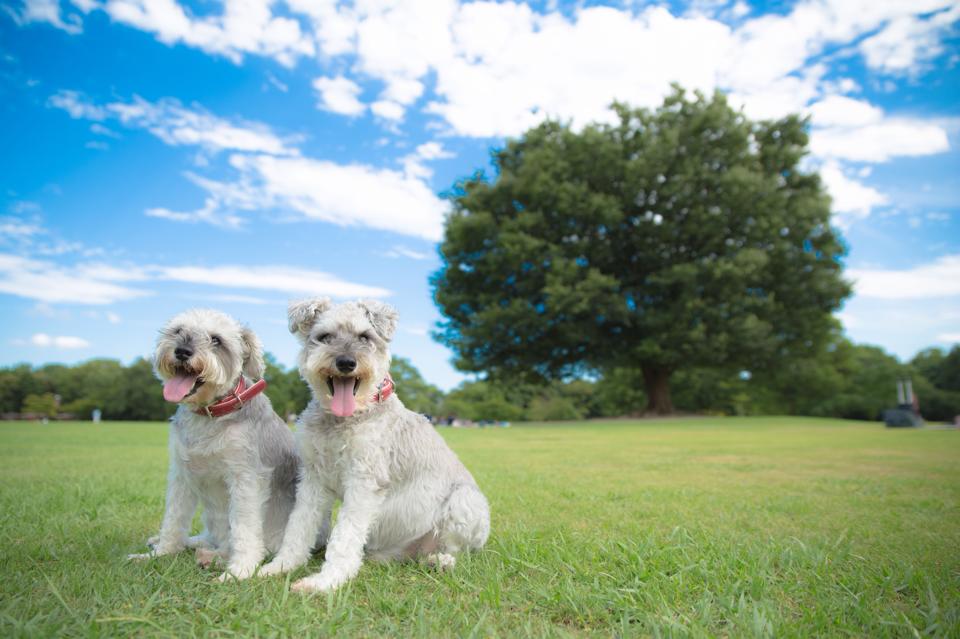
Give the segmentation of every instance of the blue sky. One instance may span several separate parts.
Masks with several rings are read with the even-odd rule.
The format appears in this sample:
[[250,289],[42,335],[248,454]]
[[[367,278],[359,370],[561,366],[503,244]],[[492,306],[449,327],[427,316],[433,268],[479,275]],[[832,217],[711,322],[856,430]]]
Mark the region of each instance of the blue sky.
[[810,168],[819,169],[834,200],[834,221],[849,243],[848,272],[856,291],[839,315],[851,339],[880,345],[904,359],[930,345],[949,346],[960,339],[960,4],[946,0],[807,0],[799,2],[510,2],[267,0],[183,3],[172,0],[15,0],[0,7],[0,306],[3,322],[0,364],[72,362],[102,355],[127,360],[150,353],[156,329],[171,315],[190,306],[216,306],[249,323],[283,364],[293,365],[297,345],[284,326],[287,300],[321,293],[341,299],[376,296],[397,305],[402,317],[393,352],[411,358],[427,379],[447,389],[465,378],[448,363],[452,355],[428,336],[439,315],[431,299],[428,277],[440,266],[436,251],[446,205],[441,195],[458,179],[488,166],[489,151],[550,115],[580,124],[611,117],[606,106],[614,99],[655,107],[673,82],[705,90],[722,89],[750,116],[763,119],[800,111],[812,116]]

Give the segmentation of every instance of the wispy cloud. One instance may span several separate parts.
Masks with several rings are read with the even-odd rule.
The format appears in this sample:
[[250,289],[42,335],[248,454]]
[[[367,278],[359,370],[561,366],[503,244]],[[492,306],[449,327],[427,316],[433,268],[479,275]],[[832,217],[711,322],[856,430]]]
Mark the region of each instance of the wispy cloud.
[[266,299],[252,296],[229,294],[190,294],[183,297],[194,300],[199,300],[205,302],[213,302],[234,303],[256,305],[266,305],[272,302]]
[[103,305],[150,295],[148,291],[121,285],[107,279],[77,273],[71,268],[63,267],[48,261],[30,259],[8,254],[0,254],[0,292],[51,303],[72,303],[96,305]]
[[199,107],[189,108],[184,106],[177,100],[169,98],[153,103],[136,96],[128,102],[119,101],[97,104],[76,91],[63,90],[51,96],[48,102],[50,106],[64,110],[73,118],[100,121],[113,119],[130,128],[145,129],[170,146],[198,146],[210,152],[230,151],[259,152],[277,155],[298,155],[300,138],[296,136],[282,137],[264,124],[237,119],[229,120],[215,116]]
[[82,32],[82,20],[77,14],[64,15],[61,11],[59,0],[24,0],[19,10],[6,5],[2,8],[12,17],[17,24],[22,25],[34,22],[44,22],[56,28],[71,34],[78,34]]
[[91,343],[82,338],[73,336],[53,336],[43,333],[36,333],[30,339],[30,343],[36,346],[47,348],[51,347],[59,349],[81,349],[90,347]]
[[878,190],[863,184],[845,173],[840,163],[833,161],[829,161],[819,168],[819,173],[832,199],[832,209],[837,215],[835,220],[840,228],[847,228],[855,221],[866,218],[872,213],[873,209],[889,203],[889,198]]
[[875,298],[891,300],[903,300],[950,297],[960,295],[960,255],[948,255],[926,264],[922,264],[906,269],[848,269],[847,274],[854,282],[856,295],[866,298]]
[[390,295],[390,291],[386,289],[349,282],[331,274],[319,271],[283,266],[265,266],[225,265],[212,267],[179,266],[167,267],[156,267],[157,279],[169,280],[227,288],[252,289],[286,293],[290,295],[327,295],[335,297],[384,297]]
[[222,221],[224,214],[233,215],[235,224],[243,224],[242,218],[236,216],[236,211],[264,211],[279,210],[297,213],[306,219],[325,222],[346,227],[364,227],[424,238],[435,241],[440,238],[447,206],[422,179],[401,172],[358,164],[345,165],[304,157],[284,157],[234,154],[229,162],[239,175],[231,181],[193,180],[208,192],[202,207],[193,211],[177,212],[154,208],[148,214],[183,221]]
[[394,258],[407,258],[417,260],[426,260],[432,257],[430,253],[414,250],[402,245],[395,245],[389,250],[383,253],[383,257]]
[[313,56],[315,48],[312,38],[301,30],[299,21],[289,17],[272,15],[270,2],[246,2],[242,0],[226,0],[224,11],[221,15],[194,16],[175,1],[129,0],[112,0],[103,7],[113,20],[155,34],[157,39],[169,45],[181,43],[198,48],[212,54],[224,56],[235,62],[240,62],[244,54],[269,56],[285,66],[292,66],[300,56]]
[[[48,303],[67,303],[89,305],[105,305],[152,295],[152,291],[146,288],[151,282],[170,281],[222,289],[260,290],[289,295],[323,295],[341,298],[354,297],[384,297],[392,294],[388,289],[351,282],[326,272],[281,265],[250,266],[246,265],[194,266],[127,265],[115,266],[99,263],[80,263],[69,266],[7,254],[0,254],[0,292]],[[207,297],[213,298],[219,295],[222,301],[260,303],[259,299],[242,295],[214,293]],[[116,314],[106,314],[107,321],[120,320]]]

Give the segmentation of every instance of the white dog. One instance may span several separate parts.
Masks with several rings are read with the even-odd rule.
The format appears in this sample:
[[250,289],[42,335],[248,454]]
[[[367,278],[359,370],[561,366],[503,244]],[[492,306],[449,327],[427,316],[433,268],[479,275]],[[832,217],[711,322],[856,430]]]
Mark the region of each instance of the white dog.
[[299,420],[299,443],[303,462],[296,503],[279,553],[259,574],[273,574],[288,571],[305,563],[317,534],[327,527],[335,499],[343,502],[327,545],[325,561],[320,572],[295,582],[294,591],[330,591],[358,574],[364,554],[380,560],[422,557],[442,568],[453,567],[458,550],[482,548],[489,534],[489,506],[473,478],[426,419],[406,409],[393,391],[389,374],[390,354],[387,346],[396,329],[397,313],[392,307],[376,301],[362,301],[333,306],[326,298],[291,304],[288,325],[303,345],[299,357],[299,371],[312,389],[313,399]]
[[[149,553],[130,555],[133,560],[180,552],[186,547],[197,548],[197,562],[207,566],[214,557],[227,557],[227,572],[220,576],[221,581],[230,576],[241,580],[252,575],[268,551],[275,553],[294,502],[298,463],[293,435],[262,392],[264,365],[261,345],[254,333],[218,311],[192,309],[173,318],[159,334],[155,355],[155,372],[163,381],[164,399],[180,404],[171,421],[169,441],[169,468],[165,512],[159,534],[147,542],[153,548]],[[198,502],[202,503],[203,533],[188,538],[189,530]]]

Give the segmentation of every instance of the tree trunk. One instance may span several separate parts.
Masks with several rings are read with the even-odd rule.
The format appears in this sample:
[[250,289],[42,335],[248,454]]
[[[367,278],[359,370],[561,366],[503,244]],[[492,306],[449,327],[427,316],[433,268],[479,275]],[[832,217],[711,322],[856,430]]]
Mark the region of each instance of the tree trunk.
[[646,410],[648,414],[666,415],[674,413],[674,409],[671,398],[669,382],[671,371],[663,367],[643,365],[641,368],[644,378],[645,389],[648,401]]

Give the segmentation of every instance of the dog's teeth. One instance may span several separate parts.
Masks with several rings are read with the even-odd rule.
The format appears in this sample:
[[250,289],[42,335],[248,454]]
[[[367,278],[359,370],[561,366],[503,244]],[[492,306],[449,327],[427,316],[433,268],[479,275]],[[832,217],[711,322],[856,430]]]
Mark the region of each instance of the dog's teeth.
[[334,387],[333,378],[328,376],[327,380],[327,384],[330,391],[331,395],[333,395],[335,391]]
[[358,391],[360,384],[360,379],[356,377],[353,391],[353,395],[356,395]]

